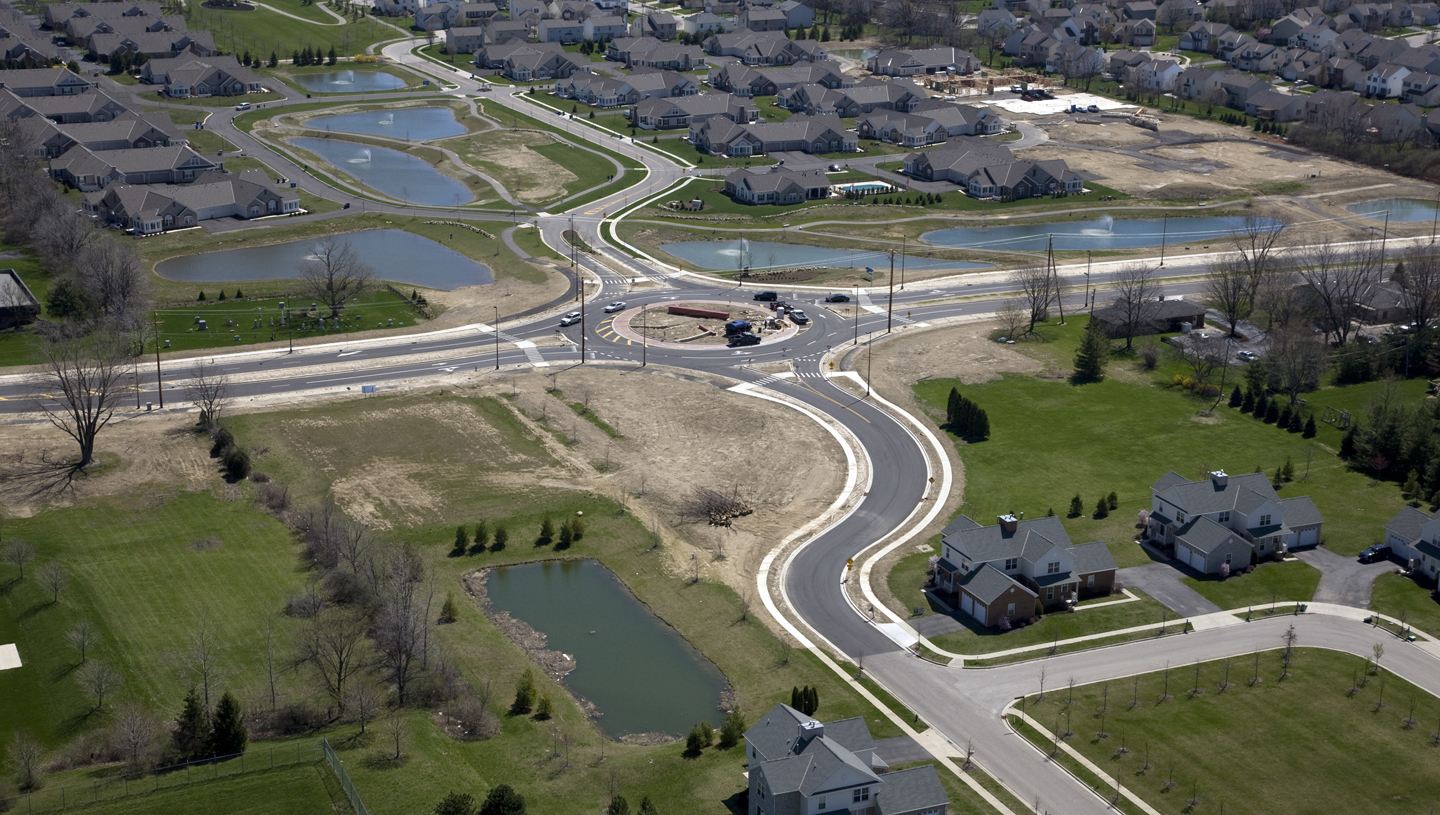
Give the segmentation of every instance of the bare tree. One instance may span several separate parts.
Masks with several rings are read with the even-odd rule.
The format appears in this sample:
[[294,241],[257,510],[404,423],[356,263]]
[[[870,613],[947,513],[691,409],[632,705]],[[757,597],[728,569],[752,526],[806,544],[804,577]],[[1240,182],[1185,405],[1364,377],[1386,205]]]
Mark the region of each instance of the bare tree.
[[81,664],[85,663],[87,652],[96,642],[98,638],[98,633],[94,626],[86,619],[81,618],[66,634],[66,639],[71,648],[79,652]]
[[76,266],[84,251],[104,235],[87,217],[82,217],[72,209],[65,207],[57,207],[37,221],[31,235],[32,244],[45,265],[55,271],[65,270]]
[[154,716],[142,705],[133,701],[122,702],[116,711],[111,733],[114,747],[126,755],[129,768],[133,771],[141,768],[145,764],[144,760],[154,748],[161,729]]
[[36,579],[39,585],[48,592],[52,594],[52,602],[58,603],[58,599],[61,592],[68,587],[69,573],[59,561],[51,560],[40,566],[36,572]]
[[1159,305],[1163,298],[1163,286],[1156,277],[1154,269],[1144,264],[1132,264],[1124,267],[1115,274],[1114,281],[1118,295],[1115,305],[1120,317],[1120,326],[1126,340],[1126,350],[1131,349],[1134,335],[1145,329],[1155,318],[1159,311]]
[[360,733],[364,735],[368,722],[374,719],[384,702],[384,695],[380,688],[370,682],[354,681],[346,690],[346,708],[352,721],[360,725]]
[[101,660],[93,660],[84,664],[77,672],[77,679],[83,689],[95,698],[95,710],[103,709],[105,697],[116,689],[120,683],[120,676],[109,664]]
[[1352,325],[1357,319],[1363,296],[1380,280],[1379,248],[1375,244],[1341,247],[1327,240],[1310,247],[1300,259],[1299,276],[1308,289],[1307,294],[1316,308],[1322,326],[1336,345],[1344,345],[1350,338]]
[[1404,258],[1404,278],[1401,282],[1401,303],[1408,321],[1416,326],[1417,331],[1426,331],[1440,311],[1440,258],[1435,253],[1433,247],[1417,247],[1407,252]]
[[1001,304],[996,316],[1000,326],[1000,330],[1005,338],[1013,339],[1023,330],[1027,322],[1027,317],[1020,307],[1017,301],[1012,298],[1006,298]]
[[329,308],[332,317],[338,315],[346,300],[366,290],[369,286],[373,271],[352,248],[348,239],[332,235],[320,239],[312,249],[313,258],[307,261],[300,269],[300,278],[306,291]]
[[115,335],[107,332],[98,332],[88,337],[44,339],[38,344],[40,371],[32,381],[37,393],[35,403],[51,423],[71,437],[81,448],[76,468],[84,469],[94,459],[95,439],[111,420],[123,397],[122,380],[130,371],[123,342]]
[[1207,116],[1217,107],[1221,107],[1225,105],[1228,97],[1222,87],[1216,85],[1205,88],[1198,96],[1197,101],[1204,109]]
[[44,764],[44,749],[41,742],[25,731],[16,731],[12,736],[7,746],[6,755],[6,766],[10,771],[17,787],[22,791],[28,791],[38,787],[42,779],[42,768]]
[[195,616],[194,624],[188,634],[182,653],[183,671],[192,686],[198,686],[202,692],[202,701],[208,718],[213,708],[211,702],[211,691],[220,681],[224,673],[224,651],[208,608],[202,606]]
[[227,375],[217,372],[215,363],[207,363],[202,359],[198,359],[192,367],[187,392],[199,412],[198,424],[208,430],[217,426],[220,415],[229,405],[229,380]]
[[1318,388],[1321,374],[1325,371],[1329,350],[1323,341],[1309,330],[1299,326],[1270,333],[1271,340],[1265,361],[1270,377],[1271,386],[1289,397],[1289,403],[1294,406],[1300,394]]
[[5,546],[3,553],[4,561],[20,569],[20,579],[23,580],[25,566],[35,558],[35,549],[31,544],[22,539],[14,539]]
[[146,269],[129,246],[111,238],[103,238],[87,245],[82,251],[77,261],[78,281],[95,299],[101,314],[119,327],[131,327],[149,303],[148,277]]
[[1235,336],[1238,323],[1248,318],[1253,311],[1254,303],[1248,272],[1243,266],[1228,260],[1221,260],[1212,265],[1211,270],[1203,279],[1205,304],[1223,314],[1229,326],[1229,335]]
[[345,711],[345,697],[346,683],[356,674],[368,666],[370,657],[366,638],[367,622],[361,615],[348,609],[330,607],[312,619],[299,631],[297,645],[297,662],[312,664],[326,690],[341,712]]
[[261,666],[265,673],[270,703],[270,708],[272,712],[276,709],[277,701],[277,683],[278,675],[283,669],[280,663],[278,632],[274,618],[267,614],[261,617],[258,631],[261,639]]
[[1043,266],[1033,265],[1016,270],[1010,281],[1020,290],[1022,306],[1026,311],[1027,333],[1034,333],[1034,328],[1037,322],[1042,322],[1048,318],[1048,307],[1055,295],[1054,278],[1049,269]]
[[394,709],[385,719],[385,732],[394,745],[394,753],[390,760],[397,761],[402,758],[403,741],[406,734],[406,721],[400,709]]
[[375,643],[387,676],[396,691],[397,704],[402,707],[406,702],[409,685],[423,666],[422,650],[426,640],[429,618],[419,596],[419,590],[424,579],[424,570],[417,554],[412,550],[396,547],[386,556],[385,579],[381,593],[381,608],[374,626]]

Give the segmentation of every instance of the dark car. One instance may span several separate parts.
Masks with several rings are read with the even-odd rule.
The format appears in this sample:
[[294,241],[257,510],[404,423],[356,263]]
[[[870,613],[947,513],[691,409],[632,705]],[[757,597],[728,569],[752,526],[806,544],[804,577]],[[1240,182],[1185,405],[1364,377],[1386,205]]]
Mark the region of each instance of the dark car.
[[848,302],[852,299],[848,294],[840,293],[834,293],[825,297],[825,302],[830,303],[843,303]]
[[789,319],[798,325],[808,324],[810,320],[804,312],[799,310],[793,310],[788,315]]
[[1389,544],[1379,544],[1368,547],[1359,554],[1359,560],[1363,563],[1367,563],[1386,560],[1390,558],[1392,551]]
[[756,345],[760,343],[762,338],[758,335],[750,332],[746,332],[731,336],[727,344],[732,347],[738,347]]
[[774,291],[762,291],[757,293],[753,297],[753,301],[776,301],[778,298],[778,293]]
[[735,320],[725,324],[724,330],[727,337],[748,332],[752,329],[752,325],[749,321],[741,320]]

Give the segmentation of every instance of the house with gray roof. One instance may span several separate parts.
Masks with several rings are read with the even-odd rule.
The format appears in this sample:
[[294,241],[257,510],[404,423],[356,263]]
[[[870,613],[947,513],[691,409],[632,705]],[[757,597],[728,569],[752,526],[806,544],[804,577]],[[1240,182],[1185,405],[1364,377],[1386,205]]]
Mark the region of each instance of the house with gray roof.
[[9,329],[34,322],[42,312],[39,301],[14,269],[2,269],[0,273],[0,329]]
[[858,141],[854,135],[846,130],[838,117],[831,115],[796,115],[784,122],[744,124],[717,117],[690,126],[689,141],[699,149],[717,156],[745,157],[783,151],[795,151],[817,154],[858,151]]
[[706,93],[696,95],[668,98],[647,98],[636,103],[631,110],[631,122],[642,129],[655,130],[689,127],[715,117],[722,117],[738,123],[752,123],[758,120],[758,110],[750,100],[727,93]]
[[[1297,547],[1312,546],[1320,543],[1323,519],[1309,496],[1280,499],[1264,472],[1231,477],[1219,469],[1202,481],[1192,481],[1171,471],[1152,485],[1152,504],[1145,534],[1148,539],[1172,551],[1174,558],[1205,574],[1219,573],[1222,563],[1241,569],[1250,566],[1252,558],[1268,558]],[[1242,557],[1236,546],[1236,540],[1247,545]]]
[[947,129],[933,118],[918,114],[910,114],[887,110],[875,110],[870,114],[860,117],[856,124],[856,132],[862,138],[871,139],[912,148],[918,148],[944,142],[947,138]]
[[83,191],[99,190],[112,183],[131,184],[187,184],[209,170],[223,170],[223,165],[201,156],[186,144],[138,149],[94,150],[77,147],[50,161],[48,170],[56,180]]
[[1043,611],[1065,608],[1084,597],[1108,595],[1113,588],[1117,565],[1103,542],[1074,545],[1056,516],[1025,520],[1022,515],[1000,515],[995,526],[984,526],[962,514],[942,531],[942,555],[937,564],[936,585],[956,597],[960,610],[986,626],[1003,625],[1001,620],[1024,620]]
[[780,66],[794,64],[798,62],[826,60],[829,55],[816,40],[790,40],[783,31],[767,31],[759,32],[746,29],[739,29],[735,31],[716,34],[706,40],[703,47],[707,53],[718,56],[733,56],[747,65]]
[[544,43],[553,43],[570,44],[578,42],[585,38],[585,26],[583,22],[578,20],[542,19],[536,28],[538,41]]
[[1003,132],[1009,125],[998,112],[990,108],[976,105],[958,104],[932,97],[912,107],[909,111],[933,119],[945,127],[947,136],[992,135]]
[[822,723],[782,703],[771,710],[745,732],[749,804],[748,815],[798,815],[802,813],[849,813],[853,815],[945,815],[949,802],[932,764],[895,772],[875,754],[875,744],[862,717]]
[[583,39],[593,42],[609,42],[626,36],[628,32],[628,26],[623,16],[610,16],[592,15],[583,21]]
[[89,81],[63,67],[47,68],[0,70],[0,88],[5,88],[22,97],[73,95],[89,91],[94,85]]
[[13,118],[42,117],[58,124],[107,121],[132,110],[129,105],[139,106],[132,97],[123,103],[99,91],[77,95],[21,97],[6,89],[0,88],[0,114]]
[[160,17],[163,13],[159,2],[137,2],[133,3],[117,2],[95,3],[64,2],[47,4],[44,13],[44,23],[46,27],[55,30],[63,30],[67,21],[75,17],[113,20],[134,17]]
[[1440,574],[1440,512],[1428,513],[1414,507],[1405,506],[1385,526],[1385,543],[1390,545],[1394,554],[1407,564],[1411,564],[1429,578],[1433,587]]
[[802,203],[809,200],[824,200],[830,197],[830,183],[823,169],[797,171],[777,166],[768,168],[736,170],[725,177],[725,194],[742,203],[757,204],[785,205]]
[[734,21],[709,12],[703,12],[687,15],[680,18],[679,23],[680,30],[688,34],[702,34],[707,35],[729,31],[734,29],[736,25]]
[[83,199],[83,209],[96,218],[139,235],[156,234],[170,230],[195,227],[200,221],[228,217],[248,219],[301,213],[298,191],[273,183],[263,170],[251,169],[235,175],[214,171],[206,173],[188,185],[135,185],[113,184],[101,191],[89,193]]
[[674,39],[677,33],[677,21],[673,15],[657,11],[653,11],[635,19],[631,27],[631,35],[639,37],[653,37],[657,39],[666,40]]
[[171,59],[156,59],[148,61],[141,69],[141,81],[152,85],[162,85],[164,94],[173,98],[200,98],[214,96],[239,96],[264,90],[263,81],[249,68],[244,66],[232,55],[201,58],[187,56]]
[[969,74],[979,69],[982,64],[970,52],[949,46],[942,46],[925,49],[901,50],[882,50],[869,60],[867,67],[874,74],[899,77],[941,73]]

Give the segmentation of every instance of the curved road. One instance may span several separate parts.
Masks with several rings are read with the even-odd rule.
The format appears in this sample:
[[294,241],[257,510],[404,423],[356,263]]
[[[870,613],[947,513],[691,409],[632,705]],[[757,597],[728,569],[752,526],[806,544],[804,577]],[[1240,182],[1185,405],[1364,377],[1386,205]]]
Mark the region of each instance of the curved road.
[[[440,375],[467,368],[604,362],[639,367],[641,362],[710,373],[776,390],[843,424],[859,440],[873,475],[868,491],[850,513],[806,543],[785,565],[784,596],[798,621],[851,660],[863,659],[866,671],[955,745],[974,744],[978,762],[1025,802],[1038,801],[1051,812],[1103,815],[1109,805],[1009,731],[999,714],[1014,696],[1035,690],[1036,667],[1025,664],[979,670],[942,667],[916,658],[862,616],[844,595],[842,583],[847,559],[908,524],[930,489],[926,450],[890,413],[834,384],[821,369],[834,346],[886,332],[885,307],[894,307],[895,325],[992,312],[995,301],[973,296],[1005,293],[1011,286],[998,275],[911,283],[888,301],[881,290],[865,293],[858,318],[837,313],[820,304],[821,290],[788,287],[791,302],[803,305],[813,322],[789,340],[742,349],[643,347],[616,337],[600,304],[622,298],[632,307],[689,297],[750,300],[754,289],[676,271],[627,253],[607,239],[609,225],[632,206],[692,173],[625,138],[602,134],[566,117],[565,130],[640,161],[647,169],[638,185],[564,214],[533,215],[550,246],[565,246],[561,233],[571,224],[598,253],[577,258],[588,281],[584,325],[559,330],[552,316],[499,327],[476,326],[436,333],[305,347],[291,354],[279,349],[216,356],[217,366],[232,378],[236,401],[280,393],[320,393]],[[1190,662],[1279,646],[1280,620],[1050,658],[1046,663],[1051,678],[1074,676],[1080,683],[1155,670],[1165,661]],[[1352,620],[1311,615],[1293,619],[1305,646],[1334,647],[1367,655],[1376,635]],[[224,111],[213,129],[315,193],[337,201],[361,201],[320,182],[232,125]],[[1387,652],[1387,667],[1434,692],[1440,692],[1440,674],[1428,652],[1402,643]],[[386,57],[458,86],[457,96],[477,94],[480,83],[409,54],[413,41],[386,46]],[[1121,263],[1063,267],[1067,311],[1081,308],[1083,283],[1104,284]],[[29,409],[29,387],[17,377],[0,377],[0,414]],[[537,118],[559,119],[497,85],[482,96]],[[1214,256],[1173,257],[1162,272],[1169,277],[1200,275]],[[781,381],[751,367],[750,362],[792,362],[796,376]],[[368,203],[369,209],[427,214],[451,211]],[[631,294],[628,278],[646,278],[662,285]],[[465,219],[509,221],[509,216],[463,213]],[[1169,285],[1171,294],[1196,289],[1195,282]],[[182,391],[167,383],[166,394],[178,402]],[[154,401],[153,379],[143,386]]]

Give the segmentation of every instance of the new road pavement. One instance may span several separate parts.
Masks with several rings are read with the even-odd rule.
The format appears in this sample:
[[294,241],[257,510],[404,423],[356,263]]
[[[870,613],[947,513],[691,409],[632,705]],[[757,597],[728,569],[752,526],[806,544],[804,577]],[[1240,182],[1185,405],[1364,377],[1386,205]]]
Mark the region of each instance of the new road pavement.
[[[954,745],[936,753],[957,757],[969,743],[979,763],[1023,801],[1055,814],[1103,815],[1110,805],[1009,730],[1000,713],[1014,697],[1038,689],[1038,670],[1032,663],[985,669],[946,668],[920,659],[902,647],[904,624],[878,625],[847,599],[843,584],[847,560],[873,544],[920,526],[944,482],[929,464],[945,459],[877,400],[856,395],[832,381],[831,360],[893,329],[916,330],[941,320],[992,313],[998,296],[1014,288],[1002,275],[985,274],[909,283],[902,289],[850,291],[862,307],[847,315],[821,304],[825,288],[772,286],[809,314],[813,322],[788,338],[745,348],[652,346],[616,333],[602,305],[624,299],[630,308],[685,299],[750,301],[756,289],[668,267],[617,241],[612,227],[634,207],[693,174],[693,170],[619,136],[540,108],[506,85],[489,86],[411,54],[419,40],[388,45],[384,55],[454,87],[447,95],[477,96],[561,126],[575,139],[585,139],[635,159],[645,167],[634,187],[563,213],[528,215],[552,247],[566,247],[560,233],[573,227],[598,254],[579,254],[573,275],[584,280],[585,302],[563,297],[537,316],[440,332],[304,347],[216,355],[217,370],[230,376],[236,402],[276,396],[331,395],[372,385],[423,383],[457,371],[523,366],[554,367],[599,363],[636,370],[650,365],[694,371],[778,392],[845,426],[869,461],[870,487],[847,514],[814,535],[778,566],[785,576],[778,604],[784,621],[855,662]],[[1368,654],[1377,635],[1357,620],[1331,616],[1307,616],[1202,630],[1185,636],[1053,657],[1045,662],[1051,680],[1091,682],[1207,659],[1278,647],[1283,626],[1294,621],[1303,644]],[[360,211],[360,198],[315,179],[261,142],[231,127],[224,112],[212,128],[320,196],[355,204],[333,218]],[[1431,652],[1401,643],[1386,650],[1387,667],[1434,692],[1440,691],[1440,674]],[[1085,288],[1106,284],[1121,264],[1063,266],[1067,311],[1081,309]],[[1170,257],[1159,272],[1172,279],[1167,294],[1197,292],[1199,276],[1217,254]],[[0,415],[33,411],[36,395],[22,377],[0,377]],[[174,363],[163,390],[167,407],[183,401],[183,364]],[[159,402],[153,371],[140,370],[141,401]],[[371,202],[368,209],[427,214],[454,211]],[[760,363],[791,362],[795,376],[779,379],[757,369]],[[585,322],[561,329],[556,318],[572,308],[584,311]],[[466,214],[459,217],[506,221],[509,217]],[[305,101],[293,97],[266,108]]]

